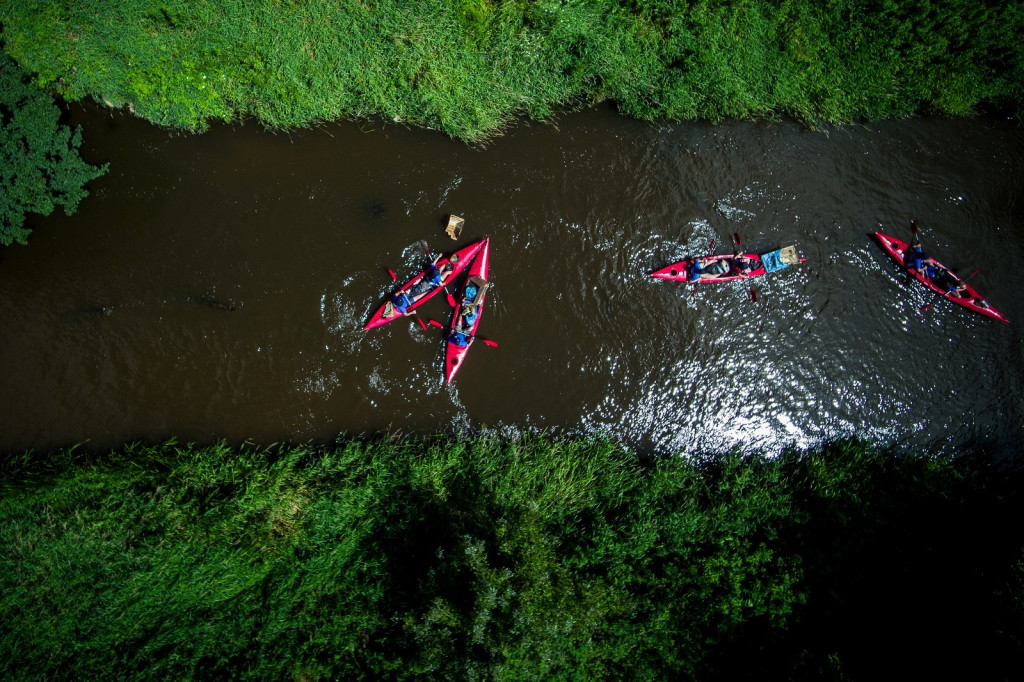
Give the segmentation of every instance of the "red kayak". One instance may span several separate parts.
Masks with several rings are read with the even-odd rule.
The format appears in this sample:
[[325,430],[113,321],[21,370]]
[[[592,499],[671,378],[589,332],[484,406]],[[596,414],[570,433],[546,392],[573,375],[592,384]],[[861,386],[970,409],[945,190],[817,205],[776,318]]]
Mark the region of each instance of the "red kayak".
[[[449,282],[468,266],[476,254],[484,245],[487,240],[481,240],[465,247],[448,256],[442,256],[431,266],[407,282],[394,292],[383,305],[379,308],[366,325],[364,329],[371,329],[403,317],[438,293]],[[433,284],[426,278],[435,266],[442,275],[441,284]]]
[[453,312],[446,343],[445,362],[445,373],[446,383],[450,384],[456,373],[461,367],[469,348],[473,341],[482,316],[484,298],[489,284],[487,280],[489,265],[489,240],[484,238],[482,247],[477,254],[469,270],[467,278],[457,299],[458,303]]
[[744,279],[764,275],[766,271],[760,255],[753,253],[743,253],[738,257],[748,259],[748,272],[743,273],[735,260],[737,256],[733,254],[713,255],[680,261],[655,271],[650,276],[657,278],[675,281],[689,281],[695,262],[699,262],[703,272],[699,279],[691,280],[695,283],[723,282]]
[[[897,261],[901,267],[934,292],[953,302],[983,315],[1005,322],[1009,322],[1003,315],[988,304],[974,289],[951,270],[937,261],[930,259],[941,272],[935,279],[940,280],[940,284],[947,284],[945,288],[938,285],[929,277],[908,266],[904,259],[910,245],[902,240],[876,231],[875,236],[885,251]],[[949,287],[957,287],[960,292],[950,292]],[[942,283],[941,278],[947,280]]]

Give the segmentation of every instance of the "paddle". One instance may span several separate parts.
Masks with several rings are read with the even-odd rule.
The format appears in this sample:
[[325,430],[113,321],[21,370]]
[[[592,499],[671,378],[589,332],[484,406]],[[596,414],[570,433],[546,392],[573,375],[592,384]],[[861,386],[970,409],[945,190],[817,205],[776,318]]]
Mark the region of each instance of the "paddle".
[[[936,294],[932,301],[928,304],[920,308],[918,312],[922,313],[934,306],[939,298],[948,298],[950,292],[944,292],[946,293]],[[966,278],[959,281],[964,282],[970,279],[980,271],[981,267],[978,268]]]
[[[493,347],[498,347],[498,343],[492,340],[474,335],[467,338],[478,338],[486,345]],[[441,323],[433,319],[429,319],[429,325],[444,329],[446,327]]]
[[[446,284],[443,285],[445,291],[449,305],[452,307],[456,307],[456,303],[454,298],[447,288]],[[421,244],[432,263],[434,262],[434,259],[425,241],[426,240],[421,240]]]
[[397,277],[393,271],[389,268],[387,268],[387,271],[393,281],[397,281]]

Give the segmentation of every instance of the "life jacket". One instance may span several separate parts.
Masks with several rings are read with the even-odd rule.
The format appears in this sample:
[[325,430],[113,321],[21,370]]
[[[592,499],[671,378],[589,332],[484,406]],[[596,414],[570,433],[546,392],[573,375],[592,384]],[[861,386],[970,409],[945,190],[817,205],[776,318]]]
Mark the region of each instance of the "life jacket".
[[468,337],[464,334],[460,332],[452,332],[450,339],[453,344],[459,347],[465,347],[469,345]]
[[432,264],[429,269],[426,275],[425,279],[430,282],[431,285],[437,286],[442,283],[442,275],[440,270],[436,266]]
[[923,261],[928,259],[928,256],[923,251],[920,246],[913,246],[908,251],[905,256],[907,266],[919,270],[924,266]]
[[404,292],[400,292],[393,297],[392,302],[393,306],[398,312],[403,314],[407,311],[408,307],[414,303],[413,299],[409,295]]

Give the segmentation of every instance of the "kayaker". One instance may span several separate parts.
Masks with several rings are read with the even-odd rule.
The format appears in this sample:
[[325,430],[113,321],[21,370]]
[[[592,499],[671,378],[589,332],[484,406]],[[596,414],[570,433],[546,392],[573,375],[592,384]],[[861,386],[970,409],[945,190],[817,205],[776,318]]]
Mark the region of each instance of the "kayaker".
[[436,260],[431,265],[418,282],[408,289],[408,293],[412,296],[413,300],[417,300],[429,292],[444,284],[446,280],[454,268],[450,262],[446,263],[439,268],[436,265]]
[[753,259],[737,253],[733,260],[733,263],[737,271],[740,276],[748,276],[753,270]]
[[408,312],[408,308],[415,302],[414,298],[405,292],[399,292],[393,296],[391,302],[394,310],[401,315],[406,315]]
[[436,259],[429,267],[427,272],[424,277],[424,281],[428,282],[433,286],[440,286],[443,281],[443,275],[441,269],[437,268]]
[[[961,281],[956,283],[949,293],[953,296],[964,299],[971,299],[974,295],[969,291],[965,282]],[[976,299],[979,301],[982,299]]]
[[951,272],[937,264],[931,263],[925,265],[924,270],[925,274],[930,280],[933,285],[943,290],[948,295],[957,292],[959,281]]
[[715,279],[728,274],[729,266],[725,259],[718,259],[709,258],[705,259],[695,259],[691,268],[689,281],[696,281],[700,279]]
[[927,264],[934,263],[931,259],[923,250],[919,243],[915,243],[914,245],[910,246],[904,254],[904,262],[907,267],[912,269],[920,275],[924,276],[924,270]]
[[989,307],[985,300],[971,292],[964,281],[957,281],[948,293],[948,296],[962,299],[966,299],[977,307],[985,308]]
[[449,337],[449,341],[454,345],[461,348],[466,347],[471,344],[472,338],[461,331],[453,330]]

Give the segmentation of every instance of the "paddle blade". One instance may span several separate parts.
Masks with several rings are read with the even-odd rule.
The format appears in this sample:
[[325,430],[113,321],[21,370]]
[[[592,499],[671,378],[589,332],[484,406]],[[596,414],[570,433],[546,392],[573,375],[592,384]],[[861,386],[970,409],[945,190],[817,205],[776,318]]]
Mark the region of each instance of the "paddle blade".
[[708,250],[709,254],[712,253],[716,242],[716,239],[712,239],[709,245]]
[[456,307],[456,303],[454,298],[446,288],[446,293],[448,302],[451,307]]
[[738,248],[742,248],[742,244],[740,236],[738,232],[734,232],[733,235],[736,245]]
[[427,331],[427,327],[424,323],[421,318],[417,317],[416,319],[419,324],[424,331]]
[[498,347],[498,343],[494,341],[489,339],[481,338],[480,340],[486,345],[492,347]]
[[918,225],[916,219],[912,219],[911,222],[911,229],[913,234],[916,235],[918,234]]
[[754,288],[750,288],[750,295],[752,302],[756,303],[758,300],[757,294],[755,289]]
[[387,271],[393,281],[397,281],[397,277],[393,271],[389,268],[388,267]]
[[430,325],[436,327],[440,328],[444,328],[444,325],[436,320],[430,319],[429,322]]

